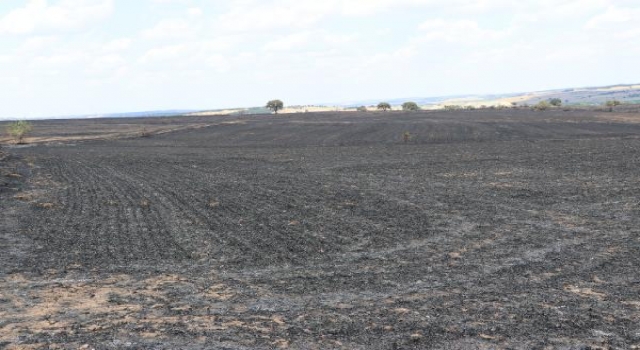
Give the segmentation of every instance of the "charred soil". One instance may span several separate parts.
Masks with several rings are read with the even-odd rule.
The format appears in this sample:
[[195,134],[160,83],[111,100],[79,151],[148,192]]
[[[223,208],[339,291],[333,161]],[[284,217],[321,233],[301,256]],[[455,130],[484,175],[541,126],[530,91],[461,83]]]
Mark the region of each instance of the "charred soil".
[[163,118],[154,122],[172,125],[138,137],[128,134],[154,120],[134,119],[124,138],[88,141],[66,140],[45,127],[77,135],[113,129],[110,120],[41,122],[41,138],[52,137],[59,143],[12,149],[3,155],[0,194],[0,348],[69,348],[294,349],[640,349],[640,115],[592,112],[500,110],[490,111],[391,113],[328,113],[275,116]]

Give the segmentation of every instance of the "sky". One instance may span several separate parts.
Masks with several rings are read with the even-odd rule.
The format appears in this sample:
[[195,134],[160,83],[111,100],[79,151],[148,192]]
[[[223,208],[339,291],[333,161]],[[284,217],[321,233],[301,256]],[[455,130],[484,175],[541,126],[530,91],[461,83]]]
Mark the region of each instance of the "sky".
[[221,0],[0,0],[0,119],[175,109],[206,109],[259,106],[271,99],[281,99],[288,105],[321,104],[363,100],[515,92],[640,82],[640,0]]

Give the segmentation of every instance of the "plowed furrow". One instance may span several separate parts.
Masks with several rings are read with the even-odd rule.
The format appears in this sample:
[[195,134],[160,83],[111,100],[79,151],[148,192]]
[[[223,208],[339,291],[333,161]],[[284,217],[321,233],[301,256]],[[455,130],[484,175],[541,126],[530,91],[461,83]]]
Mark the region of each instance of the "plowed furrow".
[[113,191],[120,194],[120,198],[124,200],[122,204],[117,202],[114,206],[127,208],[122,212],[124,216],[114,216],[111,220],[127,223],[123,225],[125,229],[118,232],[121,242],[127,242],[128,247],[122,247],[123,251],[128,251],[128,257],[135,260],[180,258],[185,256],[186,252],[175,240],[170,227],[167,223],[162,212],[164,200],[156,195],[153,191],[148,190],[143,182],[136,182],[122,172],[109,167],[99,167],[100,175],[95,174],[105,183],[109,184]]
[[[215,213],[214,208],[207,208],[206,199],[208,190],[202,189],[198,192],[193,192],[183,184],[191,184],[195,187],[200,185],[201,180],[190,181],[189,177],[183,176],[181,182],[177,183],[169,177],[164,178],[161,174],[151,178],[146,174],[138,174],[138,179],[148,179],[147,185],[161,195],[171,201],[178,212],[197,226],[206,226],[206,232],[193,231],[193,227],[185,226],[178,227],[177,229],[183,231],[183,236],[187,235],[186,239],[192,241],[193,248],[198,247],[198,242],[205,242],[207,247],[216,246],[225,255],[231,256],[248,255],[255,255],[256,247],[231,230],[238,224],[229,221],[229,217],[224,217]],[[167,173],[174,174],[172,171]]]

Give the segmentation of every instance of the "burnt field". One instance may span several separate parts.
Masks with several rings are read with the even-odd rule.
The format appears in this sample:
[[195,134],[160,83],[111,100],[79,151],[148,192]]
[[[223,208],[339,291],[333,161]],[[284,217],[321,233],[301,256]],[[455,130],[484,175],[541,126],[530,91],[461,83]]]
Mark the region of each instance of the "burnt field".
[[[111,120],[34,122],[39,137],[58,142],[4,150],[12,155],[1,155],[0,228],[0,348],[186,349],[640,349],[640,114],[585,111],[490,110],[459,112],[383,113],[330,113],[240,117],[193,117],[129,120],[121,139]],[[78,141],[105,131],[111,140]],[[131,132],[147,127],[150,133],[137,137]],[[61,133],[75,136],[66,142]]]

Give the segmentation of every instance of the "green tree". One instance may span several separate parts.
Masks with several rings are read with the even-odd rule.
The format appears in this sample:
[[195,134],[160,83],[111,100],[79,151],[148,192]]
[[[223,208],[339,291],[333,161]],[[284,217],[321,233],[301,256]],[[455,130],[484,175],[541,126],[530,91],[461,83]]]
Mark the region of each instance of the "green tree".
[[402,104],[402,107],[403,111],[416,111],[420,110],[420,107],[414,102],[406,102]]
[[385,102],[381,102],[377,105],[377,109],[384,111],[391,109],[391,105],[389,103]]
[[16,140],[16,143],[21,144],[24,142],[24,136],[28,134],[33,129],[32,124],[27,121],[18,121],[8,125],[7,131],[10,136]]
[[558,107],[562,106],[562,100],[558,98],[553,98],[549,100],[549,103],[553,106]]
[[621,102],[617,100],[610,100],[605,102],[606,106],[609,107],[609,112],[613,112],[614,107],[615,107],[621,104]]
[[359,112],[367,112],[368,110],[366,106],[360,106],[355,109]]
[[284,108],[284,106],[283,101],[275,99],[277,100],[273,100],[269,101],[266,105],[266,109],[267,108],[271,110],[276,114],[278,113],[278,110],[280,110]]

